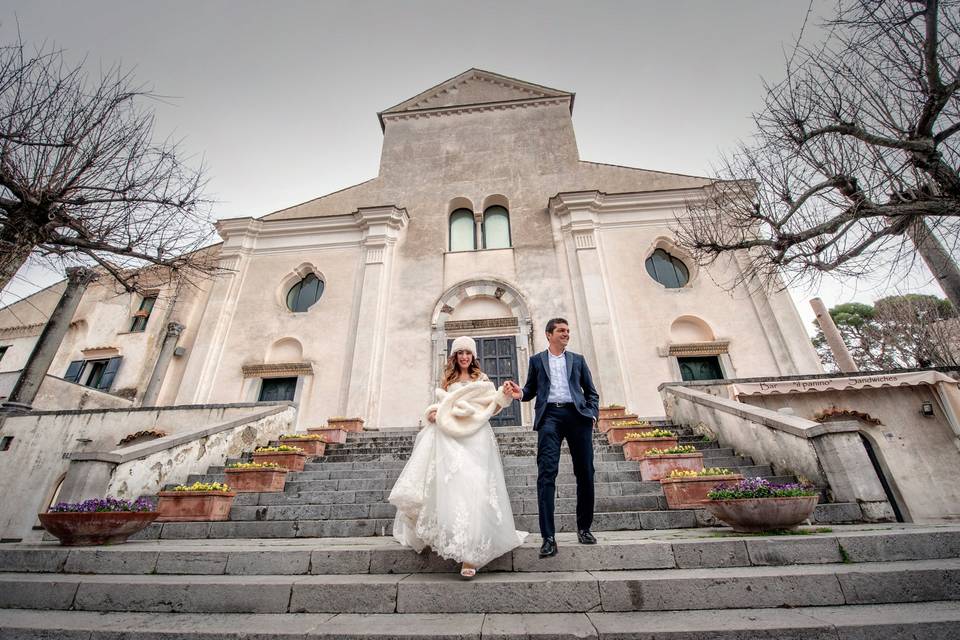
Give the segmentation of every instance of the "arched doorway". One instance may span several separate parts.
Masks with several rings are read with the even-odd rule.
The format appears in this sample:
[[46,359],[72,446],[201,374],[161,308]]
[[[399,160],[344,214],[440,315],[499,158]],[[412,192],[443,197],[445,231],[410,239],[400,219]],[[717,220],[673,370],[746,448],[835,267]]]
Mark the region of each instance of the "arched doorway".
[[[492,280],[475,280],[461,283],[449,289],[438,301],[435,307],[432,325],[434,360],[433,381],[438,380],[446,362],[453,339],[460,336],[469,336],[475,339],[482,368],[497,387],[509,378],[522,384],[526,373],[526,366],[532,347],[532,325],[526,305],[518,291],[508,283]],[[529,408],[517,401],[490,420],[494,427],[516,426],[530,422]]]

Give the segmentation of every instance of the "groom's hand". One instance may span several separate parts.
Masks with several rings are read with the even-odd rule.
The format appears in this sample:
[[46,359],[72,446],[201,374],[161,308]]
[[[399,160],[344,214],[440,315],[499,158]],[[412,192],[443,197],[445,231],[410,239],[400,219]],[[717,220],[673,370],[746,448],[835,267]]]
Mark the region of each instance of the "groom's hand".
[[522,392],[519,386],[511,380],[507,380],[504,384],[505,391],[508,395],[516,400],[520,400],[522,396]]

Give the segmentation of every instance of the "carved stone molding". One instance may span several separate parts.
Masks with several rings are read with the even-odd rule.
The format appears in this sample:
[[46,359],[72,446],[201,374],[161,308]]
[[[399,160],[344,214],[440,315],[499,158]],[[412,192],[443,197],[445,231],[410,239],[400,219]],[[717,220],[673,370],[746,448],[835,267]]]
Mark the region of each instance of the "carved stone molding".
[[465,331],[467,330],[495,328],[513,328],[519,326],[519,320],[515,317],[506,317],[504,318],[498,318],[454,321],[448,320],[444,326],[447,331]]
[[671,344],[665,349],[658,349],[659,353],[661,357],[672,356],[689,357],[694,356],[706,356],[719,355],[728,353],[729,341],[712,341],[710,342],[686,343],[677,343]]
[[293,362],[289,363],[269,363],[242,365],[243,378],[259,378],[282,377],[305,375],[314,375],[313,364],[309,362]]

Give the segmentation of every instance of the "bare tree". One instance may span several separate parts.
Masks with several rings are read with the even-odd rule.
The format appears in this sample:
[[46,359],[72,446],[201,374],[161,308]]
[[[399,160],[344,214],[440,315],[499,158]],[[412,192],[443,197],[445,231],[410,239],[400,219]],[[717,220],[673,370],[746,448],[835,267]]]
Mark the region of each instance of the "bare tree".
[[723,159],[719,181],[709,190],[705,202],[694,203],[677,219],[679,239],[694,251],[697,261],[707,265],[726,253],[748,253],[751,260],[740,260],[742,274],[738,281],[755,279],[783,287],[782,275],[789,282],[819,277],[824,272],[857,277],[870,273],[894,274],[915,258],[917,248],[955,307],[960,309],[960,275],[954,259],[960,249],[960,183],[957,142],[960,125],[960,0],[858,0],[839,3],[836,16],[825,23],[827,41],[817,46],[796,45],[782,82],[766,86],[765,108],[754,116],[757,137]]
[[94,265],[110,274],[128,290],[136,290],[145,266],[153,266],[151,278],[162,272],[179,279],[215,270],[208,252],[197,251],[210,241],[212,230],[208,217],[209,204],[202,195],[205,184],[202,168],[193,169],[184,162],[176,142],[153,140],[154,114],[143,105],[155,96],[135,84],[131,75],[117,67],[93,77],[86,75],[83,64],[69,64],[62,51],[47,49],[31,51],[20,41],[0,47],[0,289],[4,288],[29,257],[51,260],[61,266]]
[[[861,303],[844,303],[831,308],[829,312],[854,360],[862,370],[871,371],[890,369],[957,365],[960,361],[960,325],[950,302],[934,296],[909,294],[882,298],[870,305]],[[835,360],[819,327],[813,343],[824,362],[835,369]]]

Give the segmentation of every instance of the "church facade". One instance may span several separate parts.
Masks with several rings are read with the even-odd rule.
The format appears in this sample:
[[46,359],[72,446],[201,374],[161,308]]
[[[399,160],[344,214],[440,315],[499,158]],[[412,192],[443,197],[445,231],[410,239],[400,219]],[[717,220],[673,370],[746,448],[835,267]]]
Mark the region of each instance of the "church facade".
[[[415,426],[431,398],[452,338],[466,334],[478,339],[484,368],[495,381],[525,379],[528,357],[546,346],[543,326],[552,317],[568,318],[572,331],[571,348],[586,355],[604,404],[621,403],[643,416],[663,414],[657,385],[666,381],[820,373],[821,365],[789,295],[743,286],[728,290],[721,284],[738,280],[743,256],[699,268],[672,238],[674,220],[716,183],[712,179],[581,161],[571,119],[575,95],[473,68],[378,114],[384,137],[379,174],[371,180],[259,218],[222,219],[216,226],[223,241],[217,256],[226,274],[187,294],[159,290],[156,303],[97,284],[90,287],[49,374],[112,393],[122,388],[131,403],[143,402],[146,382],[155,376],[164,340],[176,340],[178,348],[148,399],[151,404],[172,405],[292,400],[298,404],[300,427],[315,425],[334,415],[365,417],[368,428]],[[21,368],[36,335],[12,315],[26,300],[0,312],[1,372]],[[501,425],[531,424],[529,408],[516,405],[498,417]],[[33,296],[32,304],[41,309],[55,302],[57,287]]]

